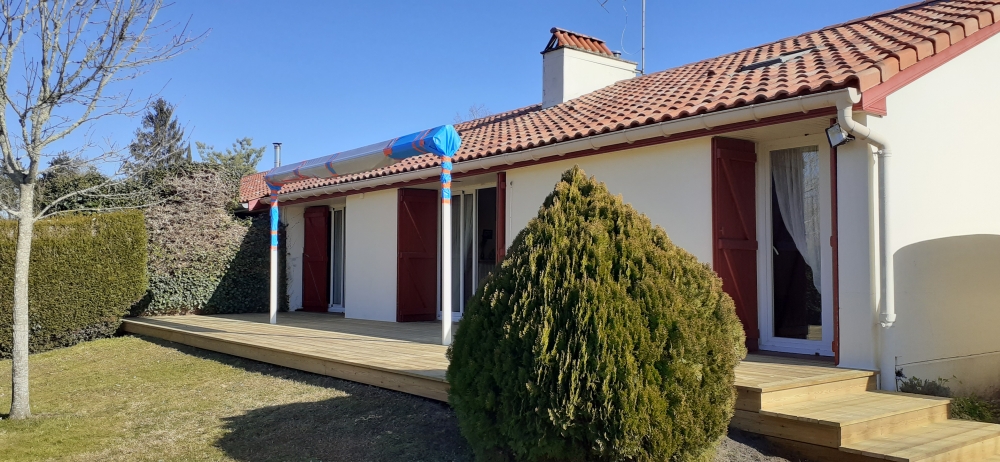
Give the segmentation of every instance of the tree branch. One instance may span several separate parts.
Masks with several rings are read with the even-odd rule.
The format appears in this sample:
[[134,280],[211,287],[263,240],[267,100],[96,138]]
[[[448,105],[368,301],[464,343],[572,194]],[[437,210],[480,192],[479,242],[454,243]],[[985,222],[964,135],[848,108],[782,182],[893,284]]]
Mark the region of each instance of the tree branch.
[[[4,106],[0,113],[0,172],[17,186],[34,185],[46,170],[42,164],[48,146],[90,123],[111,115],[131,114],[130,109],[142,103],[127,91],[115,93],[111,88],[113,84],[138,77],[146,66],[173,58],[190,49],[208,34],[190,35],[186,24],[156,23],[156,17],[163,5],[163,0],[0,0],[0,102]],[[87,158],[85,146],[80,148],[78,158],[92,165],[118,164],[118,168],[108,181],[65,194],[57,198],[37,214],[38,219],[55,213],[53,207],[75,197],[94,195],[138,174],[143,168],[115,150]],[[11,213],[12,204],[3,204],[6,212]],[[33,211],[20,211],[35,216]],[[19,133],[10,130],[20,128]]]

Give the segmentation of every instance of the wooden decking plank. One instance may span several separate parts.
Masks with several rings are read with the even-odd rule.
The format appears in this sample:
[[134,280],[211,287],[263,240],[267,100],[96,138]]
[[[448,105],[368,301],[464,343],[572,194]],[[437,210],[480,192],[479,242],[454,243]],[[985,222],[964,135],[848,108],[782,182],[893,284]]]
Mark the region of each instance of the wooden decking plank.
[[953,452],[963,460],[970,460],[995,453],[997,449],[997,443],[1000,439],[1000,426],[970,421],[950,420],[918,428],[913,428],[877,438],[846,444],[840,449],[843,451],[903,462],[926,459]]
[[[182,336],[204,337],[226,342],[231,344],[291,353],[310,358],[364,367],[439,381],[443,381],[444,371],[447,367],[447,361],[442,352],[440,361],[431,365],[440,366],[441,370],[423,370],[396,366],[390,361],[379,360],[378,358],[367,358],[362,355],[358,355],[352,360],[318,350],[305,349],[291,341],[286,342],[270,339],[249,339],[236,336],[217,334],[207,334],[203,332],[187,332],[175,325],[169,327],[160,323],[153,323],[131,320],[126,320],[126,330],[135,332],[137,326],[141,325],[155,329],[172,331],[181,335],[172,335],[167,339],[183,343],[188,343],[183,340]],[[161,336],[150,332],[137,332],[143,334]],[[240,356],[238,353],[227,353]]]
[[827,398],[770,407],[760,410],[761,414],[840,427],[863,422],[877,418],[937,407],[947,407],[950,400],[945,398],[877,392],[867,392],[855,394],[836,396]]

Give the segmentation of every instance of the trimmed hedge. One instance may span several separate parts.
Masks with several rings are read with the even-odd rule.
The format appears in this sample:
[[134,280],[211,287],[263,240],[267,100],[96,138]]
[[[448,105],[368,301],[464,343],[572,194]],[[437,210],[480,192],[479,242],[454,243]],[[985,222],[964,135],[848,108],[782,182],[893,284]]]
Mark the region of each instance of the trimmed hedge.
[[472,299],[449,352],[450,402],[456,411],[462,433],[474,449],[479,460],[690,460],[706,457],[725,432],[735,404],[735,366],[746,354],[743,331],[730,297],[723,292],[720,278],[706,265],[672,243],[664,232],[577,167],[566,172],[535,218],[518,235],[503,262]]
[[[114,334],[122,317],[147,290],[146,255],[146,233],[142,214],[136,211],[57,217],[39,221],[35,225],[29,273],[30,352],[40,352]],[[17,229],[17,221],[0,221],[0,357],[10,358],[12,347],[12,322],[14,263]]]

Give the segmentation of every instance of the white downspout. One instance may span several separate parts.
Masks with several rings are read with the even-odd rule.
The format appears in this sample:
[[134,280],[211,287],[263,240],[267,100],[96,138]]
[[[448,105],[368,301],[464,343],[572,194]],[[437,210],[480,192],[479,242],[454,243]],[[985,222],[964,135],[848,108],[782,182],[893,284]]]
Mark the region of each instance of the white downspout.
[[[891,207],[890,197],[887,193],[889,189],[892,152],[886,139],[866,126],[853,120],[853,105],[860,101],[860,95],[856,89],[850,88],[848,98],[838,103],[838,121],[841,127],[858,140],[868,143],[876,148],[878,179],[878,214],[877,221],[879,229],[880,296],[881,303],[880,312],[880,325],[886,329],[892,327],[896,320],[894,297],[894,264],[892,256],[891,223],[889,211]],[[880,336],[882,340],[879,352],[882,389],[895,389],[895,362],[887,341],[888,331],[883,331]]]

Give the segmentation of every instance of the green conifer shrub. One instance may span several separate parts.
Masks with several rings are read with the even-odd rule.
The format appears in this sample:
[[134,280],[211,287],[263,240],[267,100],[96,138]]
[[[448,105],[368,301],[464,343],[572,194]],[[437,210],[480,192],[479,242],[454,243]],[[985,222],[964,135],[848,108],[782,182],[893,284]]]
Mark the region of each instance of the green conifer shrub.
[[449,352],[450,401],[458,416],[461,430],[480,460],[633,460],[638,461],[689,460],[702,458],[726,431],[735,404],[734,368],[745,355],[744,334],[730,297],[723,292],[721,281],[709,267],[672,243],[664,232],[576,166],[565,173],[536,216],[516,237],[505,259],[470,302]]

